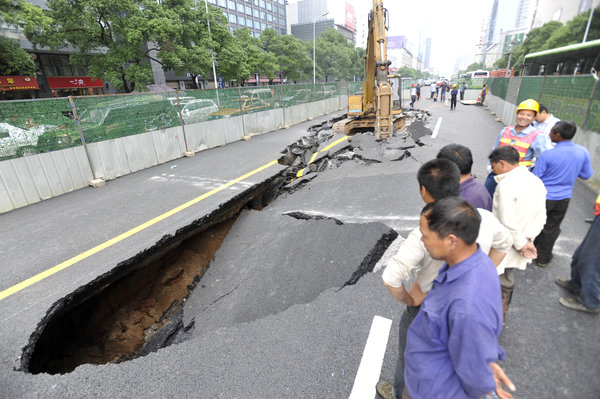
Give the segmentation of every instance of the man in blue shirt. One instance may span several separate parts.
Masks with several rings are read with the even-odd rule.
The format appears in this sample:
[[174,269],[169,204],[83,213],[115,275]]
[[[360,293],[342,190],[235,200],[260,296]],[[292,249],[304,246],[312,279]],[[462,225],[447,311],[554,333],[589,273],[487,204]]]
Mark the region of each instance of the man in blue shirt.
[[499,279],[494,265],[487,255],[480,250],[476,242],[481,218],[476,209],[466,201],[457,197],[449,197],[428,204],[421,213],[420,226],[423,242],[432,257],[447,262],[440,271],[416,318],[409,327],[405,355],[405,390],[403,398],[420,399],[446,399],[479,398],[496,390],[496,384],[491,366],[497,360],[504,360],[505,354],[497,341],[502,329],[502,305]]
[[586,148],[571,141],[575,134],[577,127],[573,121],[558,121],[550,132],[550,138],[557,146],[553,149],[542,153],[538,160],[533,173],[541,179],[547,191],[546,204],[546,222],[541,232],[534,241],[538,256],[536,262],[540,266],[545,267],[552,259],[552,249],[561,231],[560,225],[566,213],[573,190],[577,178],[587,179],[591,177],[593,173],[589,152]]

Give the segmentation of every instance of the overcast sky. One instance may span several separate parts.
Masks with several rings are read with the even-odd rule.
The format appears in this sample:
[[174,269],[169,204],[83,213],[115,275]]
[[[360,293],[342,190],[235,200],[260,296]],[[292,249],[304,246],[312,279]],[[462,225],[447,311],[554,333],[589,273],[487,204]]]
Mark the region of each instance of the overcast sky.
[[[444,75],[449,75],[453,72],[457,59],[468,56],[468,63],[472,62],[473,57],[477,51],[476,46],[482,34],[482,29],[489,16],[493,0],[384,0],[384,7],[389,10],[390,26],[389,36],[404,35],[417,46],[421,30],[432,39],[431,66]],[[373,0],[353,0],[357,22],[362,19],[366,20],[368,12],[372,9]],[[343,8],[346,0],[335,0]]]

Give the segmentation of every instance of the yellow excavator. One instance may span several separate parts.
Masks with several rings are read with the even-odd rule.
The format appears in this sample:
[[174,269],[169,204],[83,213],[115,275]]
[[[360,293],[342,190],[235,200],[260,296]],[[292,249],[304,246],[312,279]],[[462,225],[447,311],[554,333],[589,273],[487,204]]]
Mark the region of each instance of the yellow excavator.
[[348,112],[346,118],[335,123],[332,130],[336,133],[344,133],[348,135],[366,131],[374,131],[377,139],[384,139],[391,136],[394,129],[401,130],[405,128],[405,117],[400,109],[393,109],[393,89],[388,79],[388,70],[390,63],[387,58],[386,30],[388,30],[388,11],[383,6],[383,0],[373,0],[373,8],[368,17],[368,35],[365,59],[365,79],[363,85],[363,93],[359,95],[351,95],[348,99]]

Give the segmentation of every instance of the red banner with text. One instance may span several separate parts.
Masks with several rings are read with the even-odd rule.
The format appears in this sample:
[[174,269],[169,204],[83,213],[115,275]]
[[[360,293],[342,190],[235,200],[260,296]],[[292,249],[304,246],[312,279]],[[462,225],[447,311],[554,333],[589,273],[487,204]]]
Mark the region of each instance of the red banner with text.
[[39,90],[39,87],[36,78],[32,76],[0,76],[0,91],[26,90]]
[[101,79],[89,77],[48,77],[48,82],[51,89],[61,89],[82,88],[99,87],[103,87],[103,83]]

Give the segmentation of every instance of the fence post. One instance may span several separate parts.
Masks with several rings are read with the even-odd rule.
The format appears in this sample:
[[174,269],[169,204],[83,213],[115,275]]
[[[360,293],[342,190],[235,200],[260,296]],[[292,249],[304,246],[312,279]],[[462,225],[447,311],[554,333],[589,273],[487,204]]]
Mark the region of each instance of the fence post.
[[78,114],[77,109],[74,102],[73,96],[68,96],[69,100],[73,113],[78,131],[80,135],[80,139],[85,151],[88,162],[92,173],[93,179],[87,183],[92,186],[95,187],[100,187],[105,185],[105,181],[103,179],[96,176],[95,169],[87,145],[83,132]]
[[279,92],[280,90],[279,100],[281,105],[282,115],[283,124],[281,128],[286,129],[290,127],[290,125],[286,124],[285,115],[285,105],[283,99],[283,84],[279,85]]
[[179,94],[179,90],[177,88],[175,91],[176,96],[178,112],[180,124],[183,134],[185,149],[184,153],[182,154],[186,157],[193,157],[195,154],[195,152],[189,150],[184,126],[184,122],[182,116],[180,102]]
[[595,81],[594,86],[591,92],[589,100],[588,105],[584,114],[581,127],[583,128],[586,126],[587,120],[589,116],[591,108],[598,85],[598,84],[600,80],[594,75]]
[[246,135],[245,126],[244,115],[242,98],[241,93],[241,89],[239,85],[239,83],[237,87],[238,89],[238,97],[240,110],[241,114],[240,113],[242,124],[242,138],[247,141],[250,137]]

